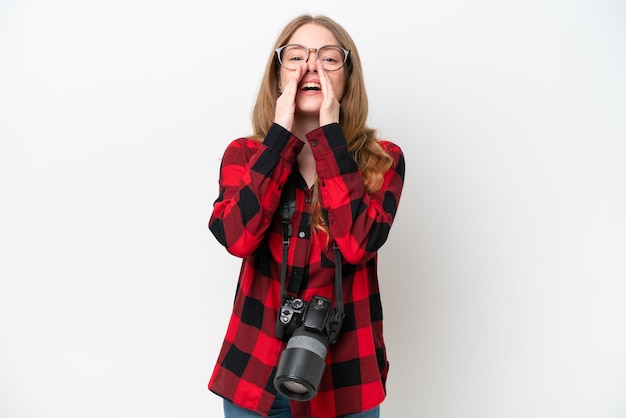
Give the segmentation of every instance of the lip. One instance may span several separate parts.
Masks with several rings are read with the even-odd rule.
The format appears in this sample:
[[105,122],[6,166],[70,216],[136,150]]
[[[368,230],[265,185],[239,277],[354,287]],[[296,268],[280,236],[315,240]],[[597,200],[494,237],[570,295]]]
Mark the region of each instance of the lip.
[[[321,92],[321,85],[319,79],[314,79],[310,79],[302,80],[298,85],[298,90],[301,92],[312,94]],[[307,90],[303,87],[308,84],[313,84],[320,89],[314,90],[316,89]]]
[[321,80],[313,78],[308,78],[310,79],[302,79],[299,84],[299,86],[303,85],[304,84],[310,83],[314,83],[319,85]]

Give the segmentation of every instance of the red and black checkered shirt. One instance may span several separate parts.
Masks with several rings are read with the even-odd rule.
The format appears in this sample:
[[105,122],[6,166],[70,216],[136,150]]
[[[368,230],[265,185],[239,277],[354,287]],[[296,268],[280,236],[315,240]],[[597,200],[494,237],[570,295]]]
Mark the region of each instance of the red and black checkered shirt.
[[314,294],[333,299],[335,264],[333,242],[337,244],[343,257],[343,292],[346,315],[338,341],[329,347],[326,367],[317,396],[307,402],[290,402],[294,417],[335,417],[368,410],[380,404],[384,399],[388,364],[383,337],[382,311],[377,272],[377,251],[386,241],[399,204],[404,178],[404,158],[400,147],[388,141],[378,142],[394,159],[394,166],[385,173],[382,187],[376,193],[368,193],[356,163],[348,151],[345,138],[339,124],[326,125],[307,134],[306,139],[310,145],[316,162],[320,199],[330,238],[324,232],[312,233],[310,224],[312,191],[298,172],[296,159],[303,146],[301,141],[279,125],[273,124],[263,142],[245,138],[235,140],[225,150],[220,171],[219,196],[215,202],[209,226],[216,238],[232,254],[243,259],[231,318],[219,357],[209,383],[210,390],[242,407],[267,417],[276,394],[273,379],[280,355],[286,343],[275,336],[277,312],[280,305],[280,275],[282,256],[282,232],[279,211],[282,189],[291,174],[296,176],[296,212],[292,218],[293,232],[290,242],[286,286],[291,296],[297,296],[308,302]]

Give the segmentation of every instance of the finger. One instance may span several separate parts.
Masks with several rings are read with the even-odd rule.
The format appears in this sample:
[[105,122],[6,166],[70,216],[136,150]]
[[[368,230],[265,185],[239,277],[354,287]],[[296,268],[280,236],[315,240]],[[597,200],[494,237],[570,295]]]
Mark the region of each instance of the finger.
[[297,91],[298,85],[304,74],[304,64],[295,69],[293,73],[293,77],[289,80],[282,94],[287,94],[294,98]]
[[316,67],[318,74],[320,78],[320,83],[322,87],[322,91],[325,98],[334,98],[334,91],[330,77],[327,76],[327,72],[324,69],[320,61],[318,59],[316,62]]

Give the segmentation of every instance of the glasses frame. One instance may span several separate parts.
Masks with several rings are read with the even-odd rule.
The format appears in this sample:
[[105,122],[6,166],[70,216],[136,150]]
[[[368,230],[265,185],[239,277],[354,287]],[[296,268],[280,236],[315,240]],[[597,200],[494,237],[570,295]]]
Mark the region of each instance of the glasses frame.
[[344,53],[344,60],[342,64],[339,68],[332,70],[328,70],[324,68],[325,71],[337,71],[343,68],[347,62],[350,55],[351,51],[344,48],[338,45],[324,45],[318,48],[309,48],[303,45],[299,44],[287,44],[275,49],[274,52],[276,53],[279,64],[284,68],[290,71],[295,71],[295,69],[291,69],[286,67],[282,62],[281,57],[281,51],[287,47],[293,47],[295,46],[300,47],[307,51],[305,63],[308,62],[310,55],[310,51],[315,51],[316,60],[320,59],[318,53],[321,49],[328,47],[333,47],[341,49]]

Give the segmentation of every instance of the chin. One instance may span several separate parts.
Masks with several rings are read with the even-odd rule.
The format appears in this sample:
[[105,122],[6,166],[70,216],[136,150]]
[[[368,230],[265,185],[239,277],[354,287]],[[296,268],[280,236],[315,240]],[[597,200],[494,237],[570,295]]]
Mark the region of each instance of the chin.
[[305,115],[317,115],[318,117],[321,107],[321,100],[300,100],[296,102],[296,108],[298,113]]

